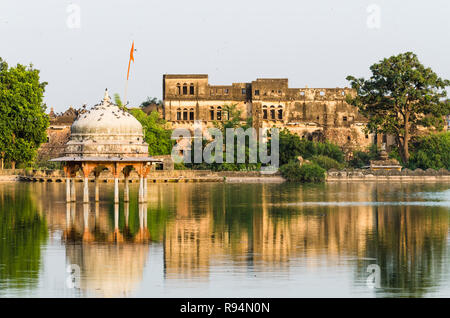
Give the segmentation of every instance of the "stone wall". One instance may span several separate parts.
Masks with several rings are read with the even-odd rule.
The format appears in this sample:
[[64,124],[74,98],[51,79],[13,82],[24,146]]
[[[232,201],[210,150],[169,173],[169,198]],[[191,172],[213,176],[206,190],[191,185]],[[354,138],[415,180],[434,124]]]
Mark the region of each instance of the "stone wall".
[[450,171],[446,169],[442,169],[438,170],[430,169],[425,170],[419,169],[414,170],[404,169],[400,171],[392,170],[382,170],[360,169],[346,169],[342,170],[330,169],[327,174],[327,181],[374,180],[431,180],[435,180],[450,181]]
[[[264,174],[258,171],[225,171],[217,172],[209,170],[162,170],[149,172],[148,179],[157,182],[199,181],[222,182],[281,182],[284,180],[279,173],[271,174]],[[348,169],[340,170],[330,169],[327,174],[327,182],[340,181],[384,181],[388,180],[421,181],[441,181],[450,182],[450,171],[445,169],[438,170],[430,169],[425,170],[419,169],[414,170],[404,169],[402,171],[386,170],[354,169]],[[20,178],[24,181],[64,181],[65,177],[63,170],[38,170],[6,169],[0,171],[0,181],[13,181]],[[105,171],[100,175],[100,179],[106,181],[112,181],[113,177],[109,171]],[[139,179],[136,173],[132,171],[130,178],[136,182]],[[81,173],[77,174],[81,182],[82,178]]]

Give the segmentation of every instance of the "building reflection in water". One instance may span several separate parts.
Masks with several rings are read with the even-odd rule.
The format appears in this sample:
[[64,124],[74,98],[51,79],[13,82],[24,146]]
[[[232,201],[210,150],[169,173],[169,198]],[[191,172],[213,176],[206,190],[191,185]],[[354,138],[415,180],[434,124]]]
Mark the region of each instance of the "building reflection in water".
[[[78,264],[81,269],[81,290],[101,296],[119,296],[130,295],[139,287],[149,256],[149,250],[153,244],[163,247],[164,275],[165,280],[210,280],[213,272],[220,268],[235,272],[273,275],[311,273],[320,268],[343,269],[352,271],[354,287],[365,285],[368,265],[374,263],[380,265],[382,282],[380,293],[400,293],[421,296],[449,280],[449,210],[448,199],[443,199],[447,204],[427,204],[426,199],[416,194],[449,192],[445,184],[400,184],[354,183],[306,186],[258,184],[150,184],[148,205],[138,205],[135,201],[121,206],[102,202],[96,205],[70,204],[63,207],[64,191],[49,200],[36,200],[43,210],[50,231],[62,229],[68,264]],[[33,191],[40,199],[39,191],[49,191],[37,185]]]
[[314,271],[317,267],[354,267],[354,285],[365,285],[367,276],[367,266],[374,263],[379,265],[381,270],[382,288],[379,292],[390,293],[412,293],[419,296],[430,288],[437,286],[449,269],[448,263],[449,251],[448,241],[449,229],[448,205],[422,205],[407,194],[418,191],[440,191],[439,185],[422,185],[422,188],[411,185],[370,183],[366,184],[343,184],[278,188],[272,185],[253,185],[245,187],[239,185],[199,187],[187,186],[182,190],[173,188],[177,212],[175,218],[169,221],[165,228],[164,247],[165,274],[167,279],[178,278],[198,278],[209,279],[211,267],[231,261],[234,268],[249,269],[253,272],[265,273],[269,272],[278,273],[300,270]]
[[[88,294],[108,297],[129,296],[140,284],[148,256],[150,235],[147,226],[147,204],[139,204],[138,209],[138,215],[139,225],[136,231],[129,228],[130,207],[128,202],[123,205],[123,214],[119,212],[119,204],[113,204],[113,222],[109,226],[110,217],[107,206],[102,210],[97,202],[94,207],[94,211],[90,211],[91,204],[82,204],[68,203],[66,207],[66,227],[63,233],[66,250],[67,264],[77,264],[81,268],[80,289]],[[123,226],[120,226],[119,218],[120,213],[124,219]]]

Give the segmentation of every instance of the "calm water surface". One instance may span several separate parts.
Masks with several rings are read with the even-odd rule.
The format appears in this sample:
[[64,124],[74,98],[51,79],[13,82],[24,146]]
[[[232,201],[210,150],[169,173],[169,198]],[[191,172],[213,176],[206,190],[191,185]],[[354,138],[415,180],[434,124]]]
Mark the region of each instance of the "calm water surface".
[[[130,204],[113,205],[113,185],[102,183],[100,204],[65,204],[65,184],[51,183],[0,183],[0,297],[316,297],[388,297],[393,296],[450,297],[450,184],[352,183],[338,183],[322,185],[258,184],[149,184],[149,203],[139,206],[136,201],[138,188],[132,184]],[[367,267],[373,263],[379,266],[380,288],[369,288]],[[69,289],[71,279],[76,276],[79,287]],[[68,266],[79,269],[79,275],[68,273]],[[81,183],[76,191],[81,195]]]

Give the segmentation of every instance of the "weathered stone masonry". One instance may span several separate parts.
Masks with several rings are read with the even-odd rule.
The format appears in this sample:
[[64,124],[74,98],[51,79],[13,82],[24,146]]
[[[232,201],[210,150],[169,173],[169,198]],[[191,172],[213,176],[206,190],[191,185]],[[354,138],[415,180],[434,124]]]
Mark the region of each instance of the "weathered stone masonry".
[[177,75],[165,74],[163,78],[163,96],[165,119],[175,128],[185,128],[192,129],[194,121],[201,121],[204,127],[211,127],[214,120],[225,120],[227,115],[223,110],[224,105],[236,105],[241,114],[243,120],[252,117],[254,128],[268,128],[273,127],[286,128],[303,138],[320,141],[329,140],[339,145],[345,150],[364,149],[374,142],[374,135],[365,133],[364,128],[367,121],[358,111],[358,109],[346,103],[346,95],[354,95],[355,91],[348,88],[289,88],[287,79],[258,79],[249,83],[234,83],[230,85],[210,85],[208,81],[208,75],[201,74],[193,75]]

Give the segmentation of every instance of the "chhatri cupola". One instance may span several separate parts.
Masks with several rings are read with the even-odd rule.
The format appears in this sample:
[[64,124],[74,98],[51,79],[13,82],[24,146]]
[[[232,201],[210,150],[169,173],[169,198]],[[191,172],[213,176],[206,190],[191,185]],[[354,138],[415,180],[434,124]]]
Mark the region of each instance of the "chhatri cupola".
[[136,157],[148,157],[148,145],[144,140],[144,135],[142,126],[136,118],[126,111],[113,104],[106,90],[102,101],[90,109],[82,112],[76,120],[72,123],[70,138],[66,145],[65,152],[65,157],[82,157],[87,158],[92,157],[113,158]]
[[102,171],[109,170],[114,177],[114,202],[119,203],[119,177],[124,176],[124,202],[129,201],[129,191],[128,184],[131,170],[135,170],[139,176],[140,181],[139,188],[139,202],[146,202],[147,194],[147,176],[153,163],[161,163],[161,160],[151,158],[148,154],[148,145],[144,140],[143,127],[137,119],[125,110],[112,103],[107,90],[102,101],[88,110],[83,110],[72,124],[69,141],[65,144],[65,156],[50,161],[62,162],[66,175],[66,194],[68,203],[76,201],[75,180],[77,173],[81,172],[84,181],[83,202],[89,202],[88,180],[92,174],[95,182],[95,201],[99,200],[98,178]]

